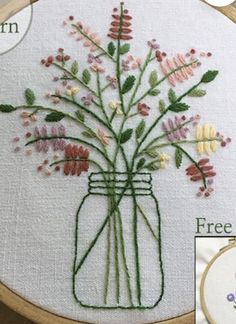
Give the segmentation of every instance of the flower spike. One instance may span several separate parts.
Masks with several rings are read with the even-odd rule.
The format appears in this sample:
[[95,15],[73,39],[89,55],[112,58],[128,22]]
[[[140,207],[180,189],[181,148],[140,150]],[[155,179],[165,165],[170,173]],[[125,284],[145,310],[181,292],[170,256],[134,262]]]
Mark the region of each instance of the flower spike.
[[118,10],[117,8],[113,8],[113,14],[112,16],[113,20],[111,23],[111,27],[108,34],[109,37],[116,40],[130,40],[134,38],[131,35],[132,32],[131,25],[132,16],[129,15],[129,11],[128,10],[123,8],[124,4],[125,3],[121,3],[121,10],[120,14],[117,14]]

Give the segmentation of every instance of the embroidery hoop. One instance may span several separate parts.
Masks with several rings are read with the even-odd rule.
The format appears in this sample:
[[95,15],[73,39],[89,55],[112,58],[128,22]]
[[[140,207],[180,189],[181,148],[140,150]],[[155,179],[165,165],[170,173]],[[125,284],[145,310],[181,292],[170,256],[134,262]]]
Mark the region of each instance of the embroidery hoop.
[[220,250],[213,258],[208,264],[204,272],[201,280],[200,289],[200,297],[201,307],[204,314],[210,324],[216,324],[216,323],[213,319],[207,307],[205,297],[205,283],[210,270],[212,269],[212,267],[216,261],[217,260],[219,260],[222,256],[223,255],[230,250],[235,249],[236,249],[236,237],[229,239],[228,245],[220,249]]
[[[88,323],[73,320],[54,314],[43,309],[35,305],[21,297],[12,291],[2,283],[0,281],[0,301],[13,310],[19,314],[25,317],[38,323],[57,324],[90,324]],[[154,323],[147,323],[150,324],[194,324],[194,311],[168,320],[163,321]],[[236,8],[232,5],[225,7],[211,7],[217,10],[223,14],[235,23],[236,23]],[[31,3],[38,1],[39,0],[31,0]],[[0,16],[0,20],[4,18],[4,20],[7,18]],[[27,3],[30,0],[22,0]],[[199,0],[204,2],[204,0]],[[208,5],[210,4],[204,3]],[[232,248],[232,246],[229,247]]]

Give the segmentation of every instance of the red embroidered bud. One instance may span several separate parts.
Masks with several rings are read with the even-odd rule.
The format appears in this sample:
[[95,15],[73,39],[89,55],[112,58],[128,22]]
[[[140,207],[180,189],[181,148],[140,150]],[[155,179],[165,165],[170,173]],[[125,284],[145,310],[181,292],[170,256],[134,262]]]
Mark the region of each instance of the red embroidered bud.
[[82,172],[87,172],[89,169],[89,162],[88,160],[90,151],[81,146],[79,147],[76,145],[67,144],[65,148],[65,158],[71,161],[67,161],[64,165],[64,173],[66,176],[71,175],[75,175],[80,176]]
[[213,166],[207,164],[211,161],[210,160],[206,158],[207,159],[201,159],[198,163],[198,167],[194,164],[193,164],[186,169],[186,175],[189,176],[190,176],[190,180],[196,182],[204,179],[205,178],[211,178],[215,176],[216,176],[216,172],[213,170]]
[[131,36],[132,31],[131,26],[132,15],[131,17],[128,13],[130,12],[127,9],[123,10],[123,5],[125,5],[121,3],[122,8],[120,14],[117,13],[119,9],[115,8],[113,10],[114,14],[112,14],[113,21],[111,23],[111,27],[108,34],[109,37],[116,40],[130,40],[134,37]]
[[139,103],[138,106],[138,113],[143,116],[144,116],[144,117],[149,115],[149,112],[151,108],[147,105],[144,103]]

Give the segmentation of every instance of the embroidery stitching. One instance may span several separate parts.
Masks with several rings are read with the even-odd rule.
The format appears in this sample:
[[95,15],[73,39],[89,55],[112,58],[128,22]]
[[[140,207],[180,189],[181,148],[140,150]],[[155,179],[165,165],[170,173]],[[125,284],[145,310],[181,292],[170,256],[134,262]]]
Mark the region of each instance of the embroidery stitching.
[[[54,92],[45,95],[55,106],[63,102],[75,108],[75,113],[68,113],[62,110],[35,104],[37,99],[32,89],[26,89],[25,94],[26,104],[19,106],[0,104],[0,112],[9,113],[25,108],[21,115],[24,127],[29,127],[40,118],[39,112],[46,113],[45,119],[47,123],[58,123],[65,119],[72,121],[82,129],[81,137],[67,136],[68,130],[61,124],[56,124],[49,129],[47,125],[34,127],[34,131],[27,131],[25,137],[28,141],[26,147],[33,145],[38,153],[49,154],[51,149],[54,153],[53,161],[45,160],[37,167],[38,171],[50,176],[63,170],[65,176],[80,176],[83,172],[87,172],[92,164],[99,172],[90,174],[88,193],[82,200],[76,215],[75,244],[75,254],[73,270],[73,293],[75,300],[85,307],[103,309],[151,309],[157,306],[162,299],[164,292],[164,272],[162,256],[161,221],[159,204],[153,192],[151,172],[165,168],[171,157],[161,150],[166,147],[174,147],[176,168],[180,168],[184,157],[192,163],[185,171],[192,182],[202,181],[203,185],[199,189],[197,196],[209,197],[213,191],[212,180],[216,173],[208,158],[202,158],[198,163],[183,146],[191,144],[195,144],[199,154],[210,154],[216,150],[218,141],[224,148],[231,140],[216,132],[214,126],[207,124],[203,126],[198,125],[201,116],[188,117],[179,115],[191,107],[182,100],[188,97],[204,97],[207,91],[198,87],[211,82],[217,77],[218,71],[207,71],[200,80],[180,96],[171,88],[168,94],[168,105],[162,98],[159,102],[160,115],[148,126],[146,122],[154,109],[145,101],[149,98],[160,96],[159,86],[167,80],[173,88],[179,83],[187,82],[200,64],[196,48],[185,54],[179,53],[171,58],[161,49],[155,38],[147,42],[148,52],[145,59],[130,55],[130,43],[126,43],[132,40],[132,17],[122,1],[119,8],[114,8],[108,36],[112,41],[108,43],[107,48],[103,48],[101,38],[88,27],[80,22],[75,23],[72,15],[62,25],[72,27],[68,34],[91,51],[88,55],[88,68],[81,72],[77,60],[71,63],[71,57],[60,47],[55,56],[51,55],[41,61],[42,66],[57,68],[63,75],[53,77],[53,82],[62,83]],[[102,235],[106,230],[106,265],[102,298],[102,303],[82,302],[77,285],[80,281],[80,273]],[[149,293],[143,291],[139,236],[140,218],[143,218],[145,228],[149,231],[150,241],[154,240],[157,252],[159,283],[156,300],[149,304],[143,302],[143,296]],[[78,248],[80,224],[80,215],[90,196],[105,196],[108,202],[107,216],[102,220],[95,236],[91,240],[82,255]],[[135,271],[132,275],[127,253],[127,244],[125,240],[124,225],[125,218],[122,214],[122,202],[130,197],[132,198],[132,225],[134,264]],[[155,63],[165,75],[159,79],[157,68],[150,73],[146,92],[140,93],[140,88],[147,70],[151,63]],[[156,214],[155,227],[140,201],[143,196],[150,201]],[[103,61],[105,57],[115,65],[115,75],[102,76],[106,71]],[[118,98],[106,103],[104,93],[108,90],[118,92]],[[149,137],[161,122],[163,132],[148,142]],[[121,288],[121,274],[125,276],[127,298],[125,302]],[[18,136],[13,139],[15,153],[21,151],[20,142],[21,138]],[[196,139],[190,140],[190,126],[196,127]],[[125,143],[135,141],[133,154],[128,159],[130,148]],[[121,156],[125,171],[118,171],[117,161]],[[127,128],[127,122],[131,119],[138,122],[137,127]],[[200,52],[200,58],[213,56],[211,52]],[[80,87],[89,92],[79,99]],[[89,125],[89,117],[97,123],[97,129]],[[115,287],[111,288],[112,271],[115,277]],[[162,119],[169,113],[176,113],[166,121]],[[109,298],[113,291],[115,296],[112,303]],[[110,151],[111,142],[115,149],[113,155]],[[32,155],[32,150],[27,148],[26,155]],[[97,153],[101,159],[92,156],[93,151]],[[96,88],[91,82],[95,80]],[[168,142],[159,142],[166,139]]]

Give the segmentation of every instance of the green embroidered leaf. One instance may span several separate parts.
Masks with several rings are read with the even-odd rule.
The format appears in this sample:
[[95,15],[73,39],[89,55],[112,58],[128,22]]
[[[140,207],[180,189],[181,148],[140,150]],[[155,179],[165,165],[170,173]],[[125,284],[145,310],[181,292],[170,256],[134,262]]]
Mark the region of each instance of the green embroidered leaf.
[[35,95],[33,91],[31,89],[27,88],[25,91],[25,98],[27,105],[32,106],[34,103],[36,99]]
[[216,70],[211,70],[207,72],[203,75],[203,76],[201,80],[202,83],[208,83],[214,80],[218,74],[220,72]]
[[153,88],[156,86],[156,85],[158,81],[158,75],[156,70],[155,70],[151,72],[149,79],[149,83],[152,89]]
[[127,43],[123,45],[120,47],[120,54],[123,55],[129,52],[130,48],[130,44]]
[[206,91],[202,89],[195,89],[191,91],[188,95],[188,96],[193,97],[202,97],[206,95]]
[[154,162],[150,163],[147,167],[147,169],[150,171],[155,171],[159,169],[160,169],[160,163],[158,162]]
[[125,81],[122,87],[122,94],[125,94],[130,91],[133,87],[136,79],[135,76],[129,76]]
[[156,89],[152,89],[154,90],[150,90],[148,94],[151,96],[156,96],[160,94],[160,90]]
[[146,161],[145,158],[141,158],[137,164],[137,170],[141,169],[144,165]]
[[176,167],[179,169],[182,163],[183,158],[183,154],[181,150],[178,148],[176,148],[175,155],[175,159]]
[[142,120],[137,127],[135,131],[136,137],[136,139],[138,139],[143,135],[145,128],[146,125],[144,120]]
[[79,69],[78,68],[78,62],[76,61],[74,61],[71,67],[71,72],[73,75],[77,75]]
[[168,94],[168,96],[170,103],[173,103],[177,101],[177,96],[175,92],[172,88],[170,88]]
[[145,151],[147,155],[153,158],[157,158],[159,155],[159,153],[155,150],[157,149],[149,149]]
[[121,134],[120,139],[120,144],[124,144],[125,143],[132,137],[133,129],[128,129],[126,130]]
[[160,100],[159,103],[159,110],[161,114],[165,112],[164,111],[166,110],[166,105],[164,101],[165,100]]
[[61,112],[53,112],[49,114],[45,117],[45,121],[50,122],[57,122],[63,119],[66,116]]
[[0,107],[0,112],[7,113],[8,113],[12,112],[16,110],[16,108],[11,105],[3,104],[1,104]]
[[86,85],[90,82],[91,78],[91,74],[89,70],[85,69],[83,72],[82,76],[82,80]]
[[96,137],[96,133],[94,132],[90,129],[87,130],[82,132],[82,134],[86,137],[91,138],[95,138]]
[[108,45],[108,51],[109,55],[113,56],[115,54],[116,48],[113,42],[110,42]]
[[85,117],[83,113],[81,111],[77,110],[76,113],[76,115],[77,119],[83,123],[85,121]]
[[169,110],[175,112],[180,112],[185,111],[189,109],[189,106],[188,105],[184,103],[176,102],[177,103],[173,103],[171,106],[170,104]]

